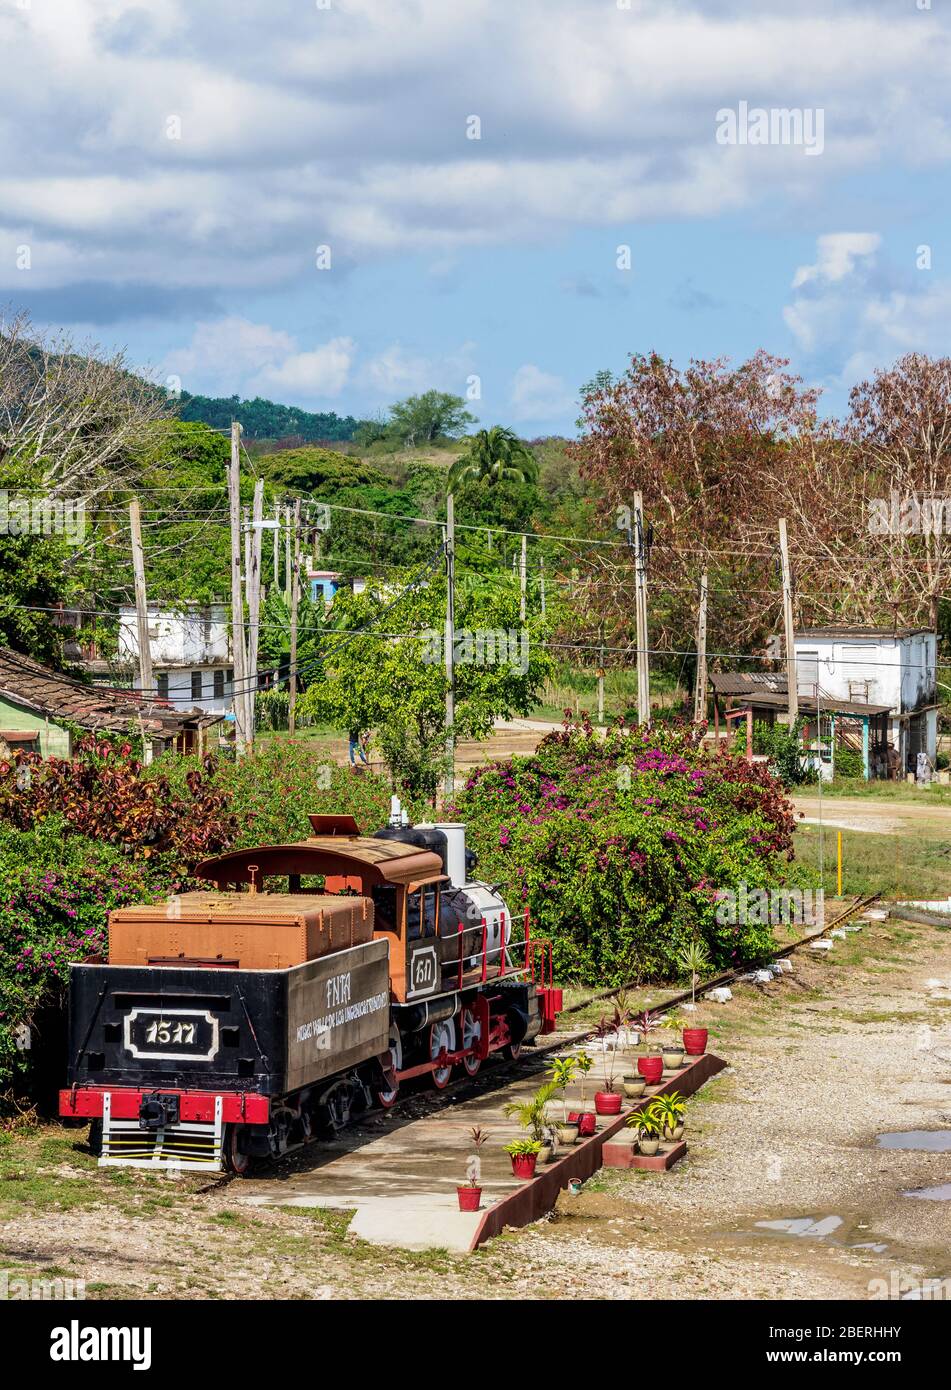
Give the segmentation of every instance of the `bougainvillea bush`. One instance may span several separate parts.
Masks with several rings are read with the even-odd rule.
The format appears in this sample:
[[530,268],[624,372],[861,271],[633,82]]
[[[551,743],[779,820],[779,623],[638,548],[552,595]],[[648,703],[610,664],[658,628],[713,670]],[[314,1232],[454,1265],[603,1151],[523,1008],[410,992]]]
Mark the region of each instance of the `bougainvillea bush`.
[[534,932],[552,938],[557,977],[590,985],[676,977],[678,952],[692,939],[702,937],[716,966],[763,960],[772,950],[772,929],[768,924],[718,921],[717,889],[775,888],[784,882],[792,854],[793,811],[780,784],[765,767],[727,753],[711,754],[700,747],[691,731],[672,728],[645,731],[618,726],[601,739],[588,723],[566,724],[565,730],[544,738],[535,755],[492,764],[477,770],[457,798],[454,813],[469,824],[469,840],[480,855],[479,876],[505,884],[514,913],[520,904],[530,908]]
[[64,831],[62,820],[53,816],[35,830],[20,831],[0,826],[0,1088],[8,1084],[16,1073],[24,1071],[31,1055],[24,1050],[20,1025],[33,1022],[38,1009],[64,1001],[69,962],[85,960],[105,952],[108,910],[157,895],[161,886],[147,861],[135,862],[112,846]]

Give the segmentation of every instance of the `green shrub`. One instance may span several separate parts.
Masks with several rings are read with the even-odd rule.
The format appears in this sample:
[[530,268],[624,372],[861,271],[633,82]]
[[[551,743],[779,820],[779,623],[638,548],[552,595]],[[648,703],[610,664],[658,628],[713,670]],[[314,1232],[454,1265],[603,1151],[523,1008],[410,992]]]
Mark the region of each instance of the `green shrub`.
[[862,778],[864,774],[864,764],[862,755],[859,751],[842,744],[837,744],[834,750],[833,765],[835,778]]

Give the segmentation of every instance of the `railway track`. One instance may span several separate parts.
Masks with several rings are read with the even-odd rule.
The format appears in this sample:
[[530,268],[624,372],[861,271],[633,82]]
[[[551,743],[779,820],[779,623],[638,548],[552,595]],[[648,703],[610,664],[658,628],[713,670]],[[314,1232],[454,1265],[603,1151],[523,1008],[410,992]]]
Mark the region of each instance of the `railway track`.
[[[595,1027],[582,1027],[573,1032],[560,1032],[522,1054],[518,1060],[501,1062],[474,1077],[460,1077],[436,1094],[422,1089],[402,1095],[386,1113],[394,1115],[404,1112],[412,1105],[429,1104],[436,1109],[448,1094],[455,1100],[473,1097],[485,1089],[497,1089],[526,1071],[525,1063],[589,1041],[597,1031]],[[793,954],[869,908],[881,898],[881,892],[858,897],[817,932],[813,932],[774,952],[770,959],[775,961]],[[697,984],[696,993],[702,993],[732,983],[751,969],[750,965],[742,965]],[[626,985],[598,992],[562,1011],[562,1016],[577,1013],[596,1002],[614,997],[619,989],[639,987],[636,981]],[[263,1176],[278,1164],[297,1160],[321,1140],[316,1138],[281,1159],[262,1163],[256,1171]],[[663,1013],[691,999],[692,992],[689,988],[651,1006],[651,1013]],[[195,1190],[196,1195],[205,1195],[230,1184],[238,1175],[231,1173],[222,1173]]]

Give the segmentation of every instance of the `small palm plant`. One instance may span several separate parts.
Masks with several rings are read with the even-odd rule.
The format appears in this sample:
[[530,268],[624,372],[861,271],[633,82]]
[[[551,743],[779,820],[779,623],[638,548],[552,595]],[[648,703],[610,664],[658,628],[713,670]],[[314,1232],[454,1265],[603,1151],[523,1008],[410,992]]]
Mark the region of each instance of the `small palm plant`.
[[557,1088],[554,1082],[544,1083],[528,1100],[507,1102],[503,1108],[503,1113],[508,1117],[516,1119],[521,1127],[529,1131],[533,1140],[541,1147],[546,1137],[546,1131],[549,1127],[548,1107],[555,1095]]
[[692,1008],[696,1010],[696,986],[703,974],[710,965],[710,955],[705,942],[701,939],[697,938],[686,945],[678,955],[677,960],[683,972],[690,979]]
[[663,1118],[657,1113],[656,1101],[639,1111],[635,1111],[628,1117],[627,1126],[637,1131],[638,1135],[651,1139],[659,1138],[663,1128]]
[[549,1070],[554,1087],[562,1093],[563,1113],[563,1121],[566,1126],[568,1122],[567,1101],[567,1089],[573,1080],[577,1065],[577,1058],[569,1056],[564,1058],[554,1058]]
[[588,1052],[582,1050],[574,1059],[577,1072],[578,1072],[580,1081],[581,1095],[580,1107],[582,1112],[584,1111],[585,1101],[585,1087],[586,1079],[592,1068],[594,1060]]

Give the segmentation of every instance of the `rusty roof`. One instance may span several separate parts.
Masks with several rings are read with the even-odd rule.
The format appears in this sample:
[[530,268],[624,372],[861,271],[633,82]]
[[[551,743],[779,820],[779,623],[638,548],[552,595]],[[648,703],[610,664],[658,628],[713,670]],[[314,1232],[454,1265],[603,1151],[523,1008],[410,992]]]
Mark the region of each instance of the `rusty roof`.
[[386,841],[368,837],[314,836],[301,842],[236,850],[201,863],[195,871],[197,877],[222,884],[250,882],[253,876],[260,885],[267,876],[305,875],[310,874],[361,878],[366,885],[394,883],[407,884],[430,880],[443,875],[442,860],[438,854],[399,841]]
[[128,732],[137,728],[140,720],[144,731],[156,738],[172,738],[186,727],[217,722],[220,717],[198,709],[177,711],[165,702],[143,699],[137,692],[106,687],[91,687],[8,648],[0,647],[0,697],[53,721],[65,721],[93,731]]

